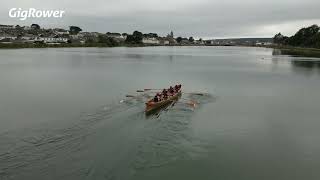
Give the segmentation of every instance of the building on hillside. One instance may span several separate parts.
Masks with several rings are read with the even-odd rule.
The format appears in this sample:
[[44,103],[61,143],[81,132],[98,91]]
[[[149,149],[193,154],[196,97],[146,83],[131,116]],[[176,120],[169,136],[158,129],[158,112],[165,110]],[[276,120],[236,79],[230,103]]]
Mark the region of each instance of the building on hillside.
[[15,29],[15,26],[13,25],[0,25],[0,30],[13,29]]
[[49,37],[38,37],[33,40],[36,42],[40,42],[48,44],[56,44],[67,43],[69,39],[67,38],[60,37],[56,36],[53,36]]
[[24,34],[23,36],[19,36],[19,38],[17,38],[16,42],[23,43],[34,43],[36,38],[38,37],[32,34]]
[[150,45],[159,45],[160,43],[160,41],[156,38],[143,38],[142,40],[143,44]]
[[114,33],[108,32],[107,31],[106,36],[112,38],[118,42],[123,42],[126,40],[126,36],[125,38],[122,34],[118,33]]
[[205,45],[205,42],[202,40],[197,40],[193,42],[195,43],[193,44],[200,45]]
[[170,33],[171,34],[166,35],[168,36],[166,37],[169,42],[170,45],[176,45],[177,43],[177,42],[174,38],[174,34],[172,30]]
[[179,43],[182,45],[189,45],[193,43],[191,42],[190,42],[188,38],[182,38],[181,42]]
[[27,31],[31,30],[31,27],[29,26],[23,26],[23,30]]
[[53,28],[54,33],[58,35],[69,35],[69,31],[64,29],[59,28],[55,28],[54,30]]
[[18,37],[16,36],[14,36],[10,34],[1,33],[3,34],[0,34],[0,40],[6,39],[7,40],[11,40],[9,41],[14,40]]
[[170,42],[167,38],[163,37],[159,37],[158,40],[159,40],[159,44],[162,45],[170,45]]
[[81,34],[83,38],[82,38],[85,42],[89,42],[93,43],[94,42],[98,42],[98,39],[99,33],[93,32],[83,32],[79,33]]

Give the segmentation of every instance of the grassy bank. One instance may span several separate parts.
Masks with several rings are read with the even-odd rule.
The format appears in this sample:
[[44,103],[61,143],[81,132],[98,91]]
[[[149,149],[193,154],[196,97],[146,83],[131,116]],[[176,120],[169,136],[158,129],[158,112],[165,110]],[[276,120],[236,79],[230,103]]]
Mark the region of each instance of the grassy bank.
[[314,48],[297,47],[287,46],[267,46],[270,48],[276,49],[280,50],[282,54],[287,55],[297,56],[314,57],[320,57],[320,49]]

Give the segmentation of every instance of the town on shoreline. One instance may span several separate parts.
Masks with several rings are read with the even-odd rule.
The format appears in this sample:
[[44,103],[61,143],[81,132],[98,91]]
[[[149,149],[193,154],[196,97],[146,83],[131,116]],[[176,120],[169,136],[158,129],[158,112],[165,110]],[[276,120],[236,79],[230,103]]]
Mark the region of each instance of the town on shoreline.
[[240,46],[238,45],[247,46],[268,46],[272,45],[272,38],[250,38],[228,39],[209,39],[205,40],[201,38],[197,39],[197,40],[192,37],[174,37],[174,34],[172,30],[167,36],[162,37],[155,33],[143,33],[135,30],[132,34],[127,33],[109,32],[105,33],[95,32],[83,32],[81,28],[77,26],[70,26],[69,29],[57,28],[44,28],[37,24],[32,24],[31,26],[9,25],[0,25],[0,48],[30,48],[34,47],[38,48],[45,47],[108,47],[127,46],[131,47],[142,46]]

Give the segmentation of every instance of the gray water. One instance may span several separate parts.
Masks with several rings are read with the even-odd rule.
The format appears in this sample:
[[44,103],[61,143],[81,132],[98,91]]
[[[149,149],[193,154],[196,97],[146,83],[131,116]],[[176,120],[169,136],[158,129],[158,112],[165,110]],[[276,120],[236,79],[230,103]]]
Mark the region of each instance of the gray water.
[[[237,47],[147,47],[145,48],[88,48],[0,50],[0,179],[42,179],[78,180],[85,179],[149,179],[212,179],[249,180],[320,179],[320,130],[320,95],[320,58],[286,56],[273,49]],[[163,88],[176,83],[182,83],[184,92],[201,92],[203,96],[184,93],[179,102],[151,116],[145,116],[144,103],[153,92],[137,93],[136,90],[147,88]],[[196,107],[190,106],[190,102],[197,102]],[[126,95],[138,96],[126,99]]]

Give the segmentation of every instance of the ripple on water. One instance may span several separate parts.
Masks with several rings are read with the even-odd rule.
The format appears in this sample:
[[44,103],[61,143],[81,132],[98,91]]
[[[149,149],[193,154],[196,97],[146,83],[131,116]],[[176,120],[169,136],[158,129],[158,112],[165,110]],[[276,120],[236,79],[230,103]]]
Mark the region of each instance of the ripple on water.
[[[132,164],[132,168],[138,173],[146,169],[162,167],[179,160],[189,159],[197,157],[197,154],[207,152],[202,148],[205,147],[205,143],[198,139],[192,136],[192,130],[190,124],[192,120],[192,115],[196,109],[185,103],[176,103],[175,105],[161,112],[160,116],[154,116],[150,118],[154,123],[145,128],[148,135],[141,138],[135,158]],[[207,103],[215,101],[215,97],[209,94],[204,94],[200,95],[194,94],[190,94],[181,98],[183,99],[189,99],[198,102],[198,108]]]
[[[77,164],[77,159],[81,158],[81,153],[87,149],[87,138],[94,138],[94,135],[105,127],[109,126],[114,129],[115,127],[129,129],[139,123],[143,124],[142,129],[136,129],[136,141],[131,150],[134,154],[134,158],[126,162],[129,169],[134,172],[138,172],[145,169],[161,167],[173,162],[189,158],[195,158],[197,153],[202,153],[206,150],[201,149],[203,143],[193,137],[190,125],[195,108],[185,103],[177,103],[163,111],[158,116],[144,117],[144,102],[150,96],[144,95],[142,97],[126,99],[118,103],[101,107],[94,112],[82,115],[78,120],[71,123],[62,128],[57,128],[48,126],[30,129],[26,129],[13,132],[8,132],[0,137],[0,179],[13,179],[41,177],[48,177],[67,179],[71,177],[93,177],[97,172],[97,167],[91,164],[81,165]],[[196,95],[188,95],[183,97],[199,102],[199,107],[203,104],[211,102],[215,99],[209,95],[202,96]],[[116,169],[125,166],[121,164],[105,170],[104,178],[109,179],[116,179],[121,171]],[[70,169],[59,169],[58,165],[67,161]],[[119,132],[114,131],[115,134]]]

